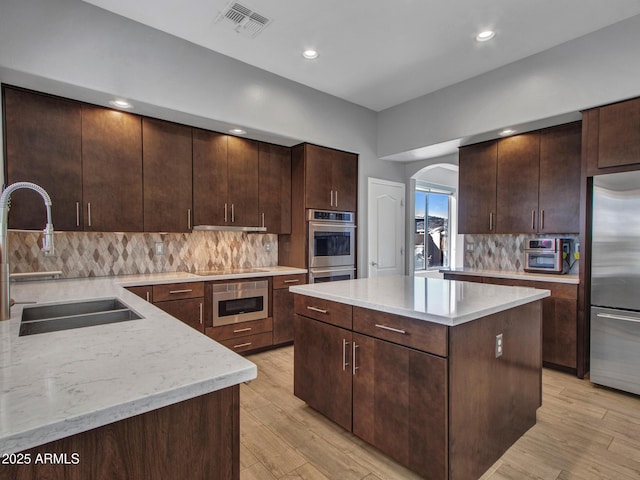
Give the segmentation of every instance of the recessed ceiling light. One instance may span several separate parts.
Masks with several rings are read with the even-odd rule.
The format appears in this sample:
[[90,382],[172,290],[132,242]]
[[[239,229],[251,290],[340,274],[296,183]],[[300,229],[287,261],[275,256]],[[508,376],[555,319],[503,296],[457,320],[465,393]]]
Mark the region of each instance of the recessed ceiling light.
[[302,54],[304,58],[311,60],[318,58],[319,54],[316,50],[310,49],[306,50]]
[[516,130],[508,128],[506,129],[505,129],[500,132],[499,131],[499,135],[503,136],[510,135],[516,132]]
[[247,133],[245,130],[238,128],[234,128],[229,130],[229,133],[231,133],[235,135],[243,135]]
[[109,104],[113,106],[118,108],[125,109],[132,108],[132,103],[131,105],[128,101],[121,99],[116,99],[109,102]]
[[476,41],[480,42],[484,42],[490,40],[495,37],[495,32],[491,30],[486,30],[481,32],[476,35]]

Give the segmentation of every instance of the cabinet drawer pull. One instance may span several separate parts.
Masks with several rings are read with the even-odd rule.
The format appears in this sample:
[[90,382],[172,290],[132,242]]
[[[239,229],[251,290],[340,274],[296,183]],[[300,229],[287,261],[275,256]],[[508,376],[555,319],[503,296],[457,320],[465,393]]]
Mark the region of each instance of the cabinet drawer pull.
[[328,314],[328,310],[326,310],[311,306],[307,306],[307,309],[313,311],[324,314]]
[[248,328],[236,329],[238,330],[233,330],[233,333],[238,333],[247,332],[252,330],[252,327],[246,327]]
[[600,318],[604,318],[618,320],[632,322],[636,323],[640,323],[640,318],[636,318],[632,317],[619,315],[603,313],[599,313],[595,315]]
[[356,375],[356,371],[360,368],[357,366],[356,355],[356,351],[359,346],[355,341],[353,341],[352,346],[352,375]]
[[180,290],[173,290],[169,291],[169,294],[177,294],[188,293],[193,292],[193,289],[184,289]]
[[349,364],[346,360],[346,349],[350,342],[347,342],[346,339],[343,339],[343,348],[342,355],[343,371],[346,371],[346,369]]
[[291,279],[287,280],[284,280],[284,283],[297,283],[301,280],[297,279]]
[[253,343],[251,342],[246,342],[248,343],[243,343],[238,345],[234,345],[233,348],[235,349],[249,346]]
[[391,327],[385,325],[375,324],[375,327],[386,330],[402,334],[406,334],[406,331],[404,330],[399,329]]

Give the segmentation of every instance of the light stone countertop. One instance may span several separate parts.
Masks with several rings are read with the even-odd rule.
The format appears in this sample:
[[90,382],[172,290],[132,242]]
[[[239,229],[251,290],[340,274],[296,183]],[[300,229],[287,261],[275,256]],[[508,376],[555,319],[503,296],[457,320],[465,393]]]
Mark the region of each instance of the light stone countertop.
[[387,276],[289,287],[291,292],[375,310],[414,318],[450,326],[454,326],[550,296],[550,291],[524,287],[514,287],[420,277],[400,276]]
[[201,281],[303,273],[307,270],[285,267],[271,267],[248,273],[202,276],[186,273],[176,273],[82,279],[68,279],[11,283],[11,296],[18,302],[52,303],[116,297],[145,318],[131,321],[18,337],[23,304],[12,306],[10,320],[0,322],[0,455],[16,452],[188,399],[254,379],[258,373],[254,364],[126,290],[124,286],[191,281]]
[[443,269],[439,272],[479,276],[519,280],[536,281],[572,284],[579,284],[579,276],[576,274],[552,274],[538,273],[522,272],[499,270],[483,270],[464,267],[465,268],[447,269]]

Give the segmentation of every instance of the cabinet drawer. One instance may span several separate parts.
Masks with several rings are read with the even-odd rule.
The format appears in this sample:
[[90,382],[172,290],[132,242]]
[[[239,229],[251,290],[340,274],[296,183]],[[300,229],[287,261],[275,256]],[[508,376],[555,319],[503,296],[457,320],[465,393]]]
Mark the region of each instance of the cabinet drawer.
[[360,333],[444,357],[448,355],[447,344],[448,327],[421,320],[401,316],[357,307],[353,307],[353,331]]
[[233,339],[272,331],[272,317],[253,321],[242,322],[234,324],[215,327],[207,328],[207,335],[212,338],[218,341]]
[[266,332],[253,335],[220,341],[221,344],[234,351],[239,353],[254,350],[260,348],[267,347],[272,345],[272,332]]
[[294,298],[294,310],[296,314],[312,318],[347,329],[351,329],[352,325],[353,307],[349,305],[318,298],[311,297],[304,295],[300,295],[296,294]]
[[162,284],[153,286],[153,301],[156,302],[168,300],[184,299],[189,298],[204,297],[204,282],[184,282],[186,283]]
[[273,289],[283,289],[293,285],[297,285],[306,284],[306,274],[294,274],[290,275],[274,276],[273,279]]

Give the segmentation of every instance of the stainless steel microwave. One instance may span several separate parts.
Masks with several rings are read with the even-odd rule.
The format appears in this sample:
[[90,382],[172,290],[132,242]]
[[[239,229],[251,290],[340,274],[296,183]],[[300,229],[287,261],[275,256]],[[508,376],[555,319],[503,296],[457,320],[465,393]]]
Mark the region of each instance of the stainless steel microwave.
[[569,269],[569,263],[565,260],[565,256],[571,252],[571,239],[559,238],[537,238],[527,240],[524,255],[524,269],[526,272],[560,274],[568,273]]

